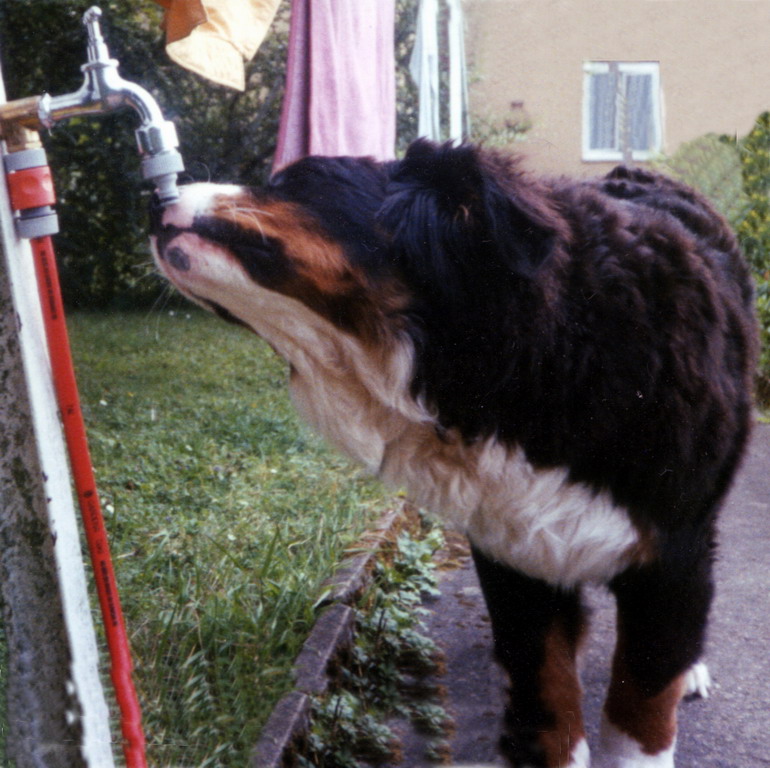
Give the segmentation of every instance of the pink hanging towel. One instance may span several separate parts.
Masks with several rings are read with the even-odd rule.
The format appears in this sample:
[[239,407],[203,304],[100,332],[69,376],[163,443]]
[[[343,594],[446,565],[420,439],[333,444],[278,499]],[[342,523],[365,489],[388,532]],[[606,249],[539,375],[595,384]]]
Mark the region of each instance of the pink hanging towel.
[[394,0],[293,0],[287,71],[287,81],[274,166],[274,171],[307,154],[370,156],[382,161],[394,158],[396,127],[394,31]]

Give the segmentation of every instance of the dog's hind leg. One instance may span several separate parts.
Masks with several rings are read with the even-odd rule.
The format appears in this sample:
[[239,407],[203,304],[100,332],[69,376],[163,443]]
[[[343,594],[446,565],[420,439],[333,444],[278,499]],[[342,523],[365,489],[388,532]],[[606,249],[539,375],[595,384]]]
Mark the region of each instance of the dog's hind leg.
[[510,676],[510,700],[505,717],[506,731],[500,742],[504,756],[517,768],[588,768],[589,758],[581,711],[581,689],[576,666],[577,649],[584,627],[584,615],[578,591],[558,589],[540,580],[528,577],[472,548],[475,564],[492,622],[496,658]]
[[691,551],[670,567],[658,563],[628,570],[610,583],[618,604],[618,635],[611,680],[603,717],[600,749],[594,763],[595,768],[673,768],[677,725],[677,707],[687,688],[689,671],[701,656],[709,607],[712,596],[710,552],[695,554]]

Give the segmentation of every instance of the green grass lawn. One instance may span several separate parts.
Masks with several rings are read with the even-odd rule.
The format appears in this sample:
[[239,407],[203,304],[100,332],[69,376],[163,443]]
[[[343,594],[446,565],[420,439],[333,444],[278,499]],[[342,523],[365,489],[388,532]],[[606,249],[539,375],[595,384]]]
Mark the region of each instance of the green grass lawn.
[[246,758],[275,702],[291,685],[289,668],[313,622],[322,583],[357,535],[391,502],[383,490],[298,424],[287,397],[285,367],[262,342],[248,332],[193,310],[143,314],[73,314],[69,324],[83,406],[135,661],[151,764],[171,768],[246,765]]

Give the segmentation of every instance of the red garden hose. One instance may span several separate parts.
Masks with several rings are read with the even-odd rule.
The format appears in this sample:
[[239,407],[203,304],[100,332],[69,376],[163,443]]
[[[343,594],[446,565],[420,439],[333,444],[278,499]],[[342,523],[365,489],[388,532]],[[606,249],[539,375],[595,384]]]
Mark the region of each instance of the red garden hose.
[[22,150],[5,155],[5,162],[10,196],[19,235],[30,238],[55,390],[96,585],[111,662],[110,672],[120,713],[124,752],[127,768],[146,768],[145,741],[141,723],[141,711],[132,676],[133,665],[89,450],[73,365],[51,236],[59,229],[51,206],[55,201],[54,189],[44,150],[37,148]]

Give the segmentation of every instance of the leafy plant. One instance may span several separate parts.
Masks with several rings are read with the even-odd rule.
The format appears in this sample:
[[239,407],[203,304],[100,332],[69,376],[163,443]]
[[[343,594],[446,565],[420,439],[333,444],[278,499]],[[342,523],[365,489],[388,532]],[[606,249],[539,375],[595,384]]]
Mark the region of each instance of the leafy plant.
[[758,117],[753,128],[748,135],[736,144],[740,153],[743,187],[748,200],[748,211],[737,227],[737,232],[743,248],[753,270],[757,288],[757,311],[762,342],[759,367],[759,396],[766,401],[770,396],[770,112],[765,112]]
[[342,691],[317,702],[313,710],[314,726],[308,739],[306,756],[298,757],[299,766],[313,766],[319,768],[358,768],[361,759],[373,764],[378,764],[398,758],[398,742],[393,732],[379,721],[378,717],[368,710],[365,700],[348,691]]
[[420,681],[437,670],[440,657],[437,647],[424,631],[421,621],[424,612],[420,605],[424,596],[436,594],[435,567],[431,556],[444,540],[439,529],[433,529],[425,536],[400,533],[391,556],[380,559],[375,566],[373,586],[357,613],[356,640],[335,692],[317,699],[314,705],[312,731],[302,754],[296,758],[300,766],[317,766],[323,768],[358,768],[362,762],[372,765],[398,760],[398,742],[393,733],[384,723],[388,718],[397,715],[410,719],[418,729],[432,737],[431,749],[438,754],[444,751],[444,737],[450,724],[447,713],[436,699],[436,690]]
[[738,226],[738,232],[746,255],[756,272],[766,274],[769,267],[768,258],[770,251],[770,113],[766,112],[758,117],[753,128],[747,136],[736,144],[740,157],[743,190],[748,198],[748,211]]
[[723,137],[722,142],[731,147],[739,159],[741,194],[738,198],[742,211],[731,219],[745,254],[752,268],[757,291],[756,307],[760,330],[761,345],[757,381],[760,400],[765,402],[770,396],[770,201],[768,197],[770,193],[770,113],[764,113],[758,117],[752,130],[747,136],[740,140]]

